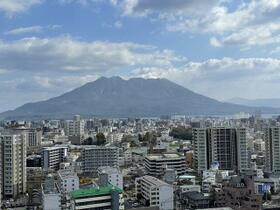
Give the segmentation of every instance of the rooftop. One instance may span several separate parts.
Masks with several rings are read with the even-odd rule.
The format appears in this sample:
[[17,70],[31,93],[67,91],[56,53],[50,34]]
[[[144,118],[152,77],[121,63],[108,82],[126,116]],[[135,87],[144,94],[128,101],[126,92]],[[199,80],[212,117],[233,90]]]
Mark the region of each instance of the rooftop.
[[60,177],[62,178],[77,177],[77,174],[71,169],[62,169],[64,170],[60,170],[57,172]]
[[84,189],[77,190],[70,193],[71,197],[75,199],[89,197],[102,195],[106,195],[112,193],[110,192],[116,191],[120,193],[122,193],[122,190],[120,188],[110,185],[108,185],[108,186],[96,188]]
[[187,192],[183,194],[183,196],[193,200],[199,201],[197,200],[205,200],[210,199],[202,194],[204,193],[196,192]]
[[102,174],[117,174],[121,173],[117,167],[103,166],[104,167],[99,167],[98,170],[99,173]]
[[149,182],[155,186],[157,186],[170,185],[165,182],[159,179],[152,176],[146,175],[142,177],[144,179]]
[[183,157],[176,153],[164,153],[162,154],[153,154],[147,155],[147,158],[156,160],[161,159],[170,159],[175,158],[173,159],[177,158],[181,158]]

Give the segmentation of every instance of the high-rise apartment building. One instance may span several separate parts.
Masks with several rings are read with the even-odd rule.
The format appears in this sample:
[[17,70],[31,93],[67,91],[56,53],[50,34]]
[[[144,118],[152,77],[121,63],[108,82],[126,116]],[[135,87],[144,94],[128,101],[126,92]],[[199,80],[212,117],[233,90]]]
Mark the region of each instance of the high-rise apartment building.
[[2,195],[6,198],[14,198],[20,194],[26,193],[26,134],[22,133],[20,134],[6,134],[0,135],[0,153],[1,159],[0,157],[1,189]]
[[241,171],[247,169],[249,165],[248,160],[248,154],[246,132],[246,128],[235,128],[216,127],[212,128],[194,128],[193,131],[194,160],[194,166],[198,173],[199,173],[210,168],[211,163],[215,162],[219,162],[219,168],[223,170],[230,170]]
[[265,142],[265,153],[266,151],[265,170],[268,172],[272,172],[279,173],[280,171],[280,127],[270,127],[265,129],[265,136],[264,134]]

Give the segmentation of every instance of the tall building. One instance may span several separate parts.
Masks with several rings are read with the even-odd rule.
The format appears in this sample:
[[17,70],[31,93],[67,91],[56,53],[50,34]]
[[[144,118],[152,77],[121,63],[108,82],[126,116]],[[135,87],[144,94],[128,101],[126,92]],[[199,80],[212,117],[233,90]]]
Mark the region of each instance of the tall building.
[[26,192],[26,136],[23,132],[22,134],[4,134],[0,136],[0,153],[1,159],[0,157],[1,179],[0,177],[1,183],[1,188],[2,186],[1,192],[5,198],[14,198],[18,195]]
[[73,120],[67,120],[65,123],[64,127],[64,131],[66,136],[80,136],[84,134],[85,124],[86,123],[82,120],[81,119],[79,115],[75,115]]
[[210,165],[209,161],[208,160],[209,153],[208,148],[210,147],[209,144],[210,143],[207,137],[207,129],[203,128],[193,128],[193,146],[194,150],[193,159],[193,165],[197,172],[201,173],[203,171],[208,169]]
[[42,162],[42,168],[46,170],[50,169],[57,170],[59,169],[60,163],[62,163],[67,155],[68,149],[67,147],[63,146],[55,146],[51,147],[46,147],[42,148],[41,152]]
[[265,152],[266,156],[265,165],[265,170],[268,172],[274,172],[279,173],[280,171],[280,127],[270,127],[265,129]]
[[176,171],[177,175],[182,175],[186,173],[186,158],[176,153],[164,153],[162,154],[150,154],[145,157],[144,161],[144,165],[149,175],[153,176],[160,177],[164,175],[167,168],[173,169]]
[[148,206],[157,206],[162,210],[171,210],[173,209],[173,205],[174,199],[173,194],[174,190],[172,185],[166,183],[161,180],[151,176],[145,175],[147,176],[139,177],[141,178],[136,178],[135,182],[136,190],[136,195],[139,200],[145,199],[146,203],[144,203]]
[[199,173],[210,168],[211,163],[218,162],[220,169],[225,170],[232,170],[241,171],[247,169],[249,165],[248,156],[248,145],[246,135],[246,128],[235,128],[215,127],[213,128],[194,128],[193,131],[194,160],[194,166],[198,173]]
[[99,167],[105,166],[118,167],[119,165],[118,159],[119,157],[119,149],[116,147],[96,146],[88,146],[84,148],[83,149],[81,153],[82,165],[83,172],[87,172],[92,173],[96,172]]

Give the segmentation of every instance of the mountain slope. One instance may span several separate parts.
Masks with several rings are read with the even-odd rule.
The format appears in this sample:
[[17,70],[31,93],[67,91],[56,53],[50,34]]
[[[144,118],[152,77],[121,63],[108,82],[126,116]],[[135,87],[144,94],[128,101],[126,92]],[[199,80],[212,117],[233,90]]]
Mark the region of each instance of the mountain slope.
[[255,99],[249,100],[251,99],[237,98],[233,98],[229,100],[226,102],[236,104],[249,106],[262,107],[267,107],[280,108],[280,99],[278,98],[272,99],[274,98],[268,99]]
[[[57,97],[44,101],[26,104],[12,111],[5,112],[0,115],[3,118],[45,118],[49,117],[66,118],[76,114],[87,116],[118,117],[147,117],[176,114],[197,115],[226,114],[232,114],[240,111],[253,113],[255,108],[221,102],[195,93],[185,88],[165,79],[144,79],[136,78],[128,80],[124,80],[119,77],[108,78],[103,77],[93,82],[88,83],[74,90]],[[276,112],[269,108],[263,108],[263,112]]]

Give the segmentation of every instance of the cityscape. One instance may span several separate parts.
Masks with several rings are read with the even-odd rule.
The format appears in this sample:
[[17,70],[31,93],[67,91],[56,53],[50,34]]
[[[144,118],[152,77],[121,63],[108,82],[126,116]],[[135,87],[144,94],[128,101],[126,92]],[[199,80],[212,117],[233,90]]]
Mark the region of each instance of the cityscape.
[[148,209],[161,209],[165,210],[180,209],[278,209],[280,205],[279,191],[280,187],[280,149],[279,145],[280,137],[280,117],[262,118],[259,111],[252,115],[240,113],[231,117],[188,117],[184,115],[163,116],[156,118],[94,118],[84,119],[79,114],[68,120],[47,120],[25,121],[19,120],[1,121],[1,180],[2,208],[7,209]]
[[280,57],[280,0],[78,0],[0,0],[0,209],[7,210],[280,210],[280,205]]

